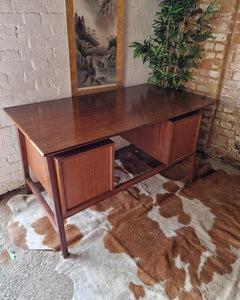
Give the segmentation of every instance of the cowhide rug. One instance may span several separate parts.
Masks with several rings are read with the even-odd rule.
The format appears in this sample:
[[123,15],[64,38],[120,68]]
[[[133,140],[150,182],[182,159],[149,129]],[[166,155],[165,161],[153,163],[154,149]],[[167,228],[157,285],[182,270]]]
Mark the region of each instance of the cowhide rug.
[[[213,171],[208,164],[198,168],[198,177],[194,183],[183,183],[186,173],[184,165],[179,165],[168,170],[163,174],[171,179],[158,174],[66,220],[66,229],[71,256],[64,260],[61,256],[56,270],[69,276],[74,281],[74,294],[73,299],[101,299],[106,300],[125,299],[209,299],[240,299],[240,176],[227,175],[223,170]],[[58,239],[51,225],[34,196],[30,196],[12,199],[9,204],[14,212],[8,228],[12,240],[20,247],[27,249],[60,249]],[[118,167],[118,182],[122,175],[132,177],[125,169],[121,172]]]

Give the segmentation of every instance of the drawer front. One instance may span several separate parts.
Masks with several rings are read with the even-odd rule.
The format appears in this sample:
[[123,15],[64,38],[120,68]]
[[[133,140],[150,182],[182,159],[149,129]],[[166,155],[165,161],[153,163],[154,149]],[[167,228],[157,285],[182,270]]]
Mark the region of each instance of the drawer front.
[[192,116],[188,117],[175,121],[170,121],[168,122],[172,123],[173,128],[173,131],[169,161],[171,163],[177,160],[182,158],[187,155],[196,151],[196,147],[198,136],[201,120],[201,114],[197,114]]
[[98,143],[93,146],[81,148],[65,154],[61,155],[55,156],[55,164],[62,207],[63,214],[68,212],[79,205],[95,197],[113,189],[114,185],[114,143],[109,140]]

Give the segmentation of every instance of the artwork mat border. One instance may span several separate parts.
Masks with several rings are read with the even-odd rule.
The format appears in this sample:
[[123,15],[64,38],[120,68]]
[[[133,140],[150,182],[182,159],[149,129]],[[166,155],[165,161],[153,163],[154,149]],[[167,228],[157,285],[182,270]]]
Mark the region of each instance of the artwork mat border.
[[77,75],[76,52],[75,41],[74,16],[73,0],[66,0],[66,8],[67,24],[68,34],[69,56],[70,67],[71,81],[71,86],[72,96],[82,95],[116,89],[116,88],[121,87],[122,81],[122,68],[123,46],[123,30],[124,8],[124,0],[117,0],[117,47],[116,70],[116,83],[98,86],[78,88]]

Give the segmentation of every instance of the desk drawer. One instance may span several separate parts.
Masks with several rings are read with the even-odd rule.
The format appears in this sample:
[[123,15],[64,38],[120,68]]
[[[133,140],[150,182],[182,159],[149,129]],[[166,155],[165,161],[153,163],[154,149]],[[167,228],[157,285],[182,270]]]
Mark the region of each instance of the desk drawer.
[[168,120],[153,124],[143,126],[139,128],[121,134],[121,136],[137,147],[161,162],[168,165],[185,157],[195,152],[198,135],[200,126],[201,118],[201,114],[197,113],[193,113],[192,115],[184,115],[178,118]]
[[114,142],[107,140],[86,147],[82,147],[76,150],[70,151],[66,153],[54,156],[54,159],[62,207],[63,215],[79,205],[95,197],[113,189],[114,185]]
[[[201,120],[201,114],[194,114],[192,115],[173,119],[167,121],[166,128],[162,128],[163,139],[161,144],[169,150],[169,155],[163,155],[164,163],[173,163],[178,160],[185,157],[187,155],[196,151],[196,147],[198,136]],[[160,149],[160,158],[161,156],[161,147]]]

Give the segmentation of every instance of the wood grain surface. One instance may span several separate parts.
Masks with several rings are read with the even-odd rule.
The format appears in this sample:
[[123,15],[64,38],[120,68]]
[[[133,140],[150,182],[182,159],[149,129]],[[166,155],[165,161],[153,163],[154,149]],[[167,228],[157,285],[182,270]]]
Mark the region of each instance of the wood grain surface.
[[18,128],[29,138],[42,155],[47,155],[99,141],[104,139],[144,125],[156,123],[165,120],[197,110],[216,102],[200,95],[189,93],[176,92],[151,86],[146,84],[123,88],[119,88],[115,90],[94,94],[73,97],[5,108],[5,112],[9,115]]
[[72,150],[54,157],[61,202],[62,210],[64,215],[72,209],[89,200],[106,192],[114,190],[114,143],[108,139],[106,141],[98,143],[92,146],[83,147],[77,150]]

